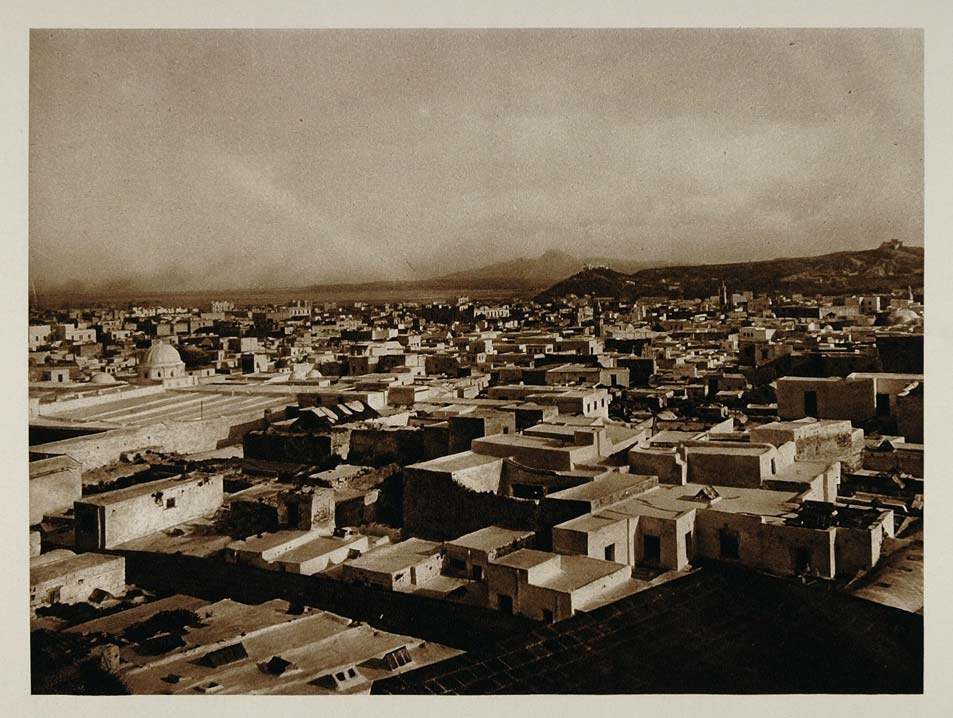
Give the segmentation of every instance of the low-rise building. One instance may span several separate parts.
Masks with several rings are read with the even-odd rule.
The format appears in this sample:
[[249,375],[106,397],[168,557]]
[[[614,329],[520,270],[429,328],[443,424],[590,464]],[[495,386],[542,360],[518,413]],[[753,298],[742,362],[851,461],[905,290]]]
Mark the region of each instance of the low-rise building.
[[223,478],[218,475],[192,474],[139,484],[126,488],[86,497],[74,503],[76,546],[85,549],[112,548],[132,540],[176,526],[196,518],[213,514],[223,503]]
[[124,557],[91,553],[76,554],[70,551],[60,549],[33,557],[30,561],[30,602],[31,612],[35,612],[38,608],[60,603],[69,604],[87,601],[94,592],[99,591],[115,596],[121,596],[125,591],[125,561]]
[[520,549],[488,563],[486,569],[489,605],[495,609],[550,623],[566,619],[607,593],[631,581],[631,570],[623,564],[575,555],[564,555],[530,549]]
[[29,464],[29,491],[30,525],[38,524],[47,515],[64,511],[73,507],[73,503],[82,496],[82,465],[67,455],[53,455],[31,452]]
[[484,577],[488,563],[524,547],[529,547],[535,540],[535,532],[508,529],[497,526],[490,526],[464,535],[444,544],[444,550],[447,560],[447,572],[452,575],[479,580]]
[[344,581],[364,585],[371,585],[397,591],[412,591],[440,575],[443,563],[442,544],[415,538],[411,538],[395,544],[383,546],[345,563],[341,576]]

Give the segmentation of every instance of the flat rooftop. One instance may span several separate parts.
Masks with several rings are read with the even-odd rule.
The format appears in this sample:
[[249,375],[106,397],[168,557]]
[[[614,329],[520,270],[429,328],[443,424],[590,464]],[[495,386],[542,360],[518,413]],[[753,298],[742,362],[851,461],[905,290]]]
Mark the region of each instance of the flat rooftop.
[[358,534],[353,534],[343,537],[319,536],[283,554],[277,559],[277,563],[297,563],[328,554],[339,549],[359,543],[366,540],[365,536]]
[[492,563],[519,569],[527,569],[556,560],[561,560],[561,555],[553,553],[531,549],[524,548],[511,553],[501,558],[495,559]]
[[628,489],[636,489],[644,482],[656,477],[646,475],[612,472],[605,477],[549,494],[547,498],[551,499],[566,500],[591,501],[597,500],[611,494]]
[[685,448],[692,454],[721,455],[734,455],[739,456],[743,455],[758,456],[775,451],[773,446],[730,441],[722,442],[707,442],[702,442],[694,443]]
[[848,420],[830,419],[819,419],[805,418],[801,419],[788,421],[778,421],[765,424],[756,427],[755,431],[762,430],[773,430],[790,431],[794,432],[814,427],[819,428],[832,428],[840,426],[850,427],[852,423]]
[[[185,644],[159,655],[139,654],[133,645],[122,648],[122,656],[134,665],[121,675],[133,693],[199,693],[211,686],[218,693],[336,693],[334,686],[314,683],[315,679],[345,667],[356,666],[359,675],[354,684],[366,688],[368,681],[394,674],[372,660],[403,646],[408,648],[414,661],[407,669],[460,653],[435,644],[428,644],[427,650],[420,651],[420,640],[381,631],[326,612],[307,610],[301,615],[289,615],[289,603],[276,600],[257,605],[245,605],[226,600],[197,607],[204,627],[191,627],[182,635]],[[211,652],[241,643],[242,652],[235,651],[223,664],[203,660]],[[263,672],[259,666],[276,656],[289,662],[289,670],[279,674]]]
[[698,440],[705,432],[669,430],[663,430],[654,435],[649,439],[649,443],[653,445],[671,445],[680,444],[684,442]]
[[699,484],[659,485],[637,496],[626,499],[596,512],[597,515],[610,517],[623,516],[653,516],[659,518],[673,518],[695,509],[708,509],[732,513],[744,513],[779,519],[795,516],[797,505],[794,500],[800,492],[713,486],[721,497],[711,504],[693,498],[707,486]]
[[440,552],[442,548],[442,544],[415,538],[410,538],[398,543],[376,548],[364,554],[359,558],[348,561],[346,565],[358,569],[383,573],[389,573],[415,565]]
[[598,512],[596,513],[587,513],[557,525],[556,528],[581,532],[586,533],[594,533],[611,526],[626,518],[624,516],[614,515],[604,512]]
[[122,561],[122,557],[111,555],[91,553],[83,553],[72,555],[59,555],[58,559],[36,563],[31,561],[30,572],[30,585],[36,585],[48,582],[64,575],[88,570]]
[[188,610],[196,612],[201,607],[208,605],[208,601],[195,597],[180,594],[177,594],[92,620],[64,630],[64,632],[80,634],[91,633],[103,633],[115,636],[121,635],[128,627],[140,622],[161,611],[182,610]]
[[67,411],[48,414],[48,418],[71,422],[103,422],[120,426],[144,426],[165,421],[189,421],[245,414],[263,414],[266,409],[278,409],[296,402],[294,393],[281,396],[263,394],[235,394],[223,387],[220,393],[193,391],[169,391],[122,399]]
[[319,536],[319,534],[303,530],[284,530],[252,536],[245,539],[238,540],[229,544],[228,549],[250,553],[261,553],[268,550],[291,544],[299,546]]
[[487,551],[492,550],[509,545],[516,541],[527,539],[535,534],[531,531],[523,531],[513,530],[497,526],[489,526],[462,536],[454,540],[446,542],[447,544],[471,549]]
[[451,473],[503,461],[500,457],[478,454],[470,450],[410,465],[414,468],[424,469],[434,471]]
[[106,506],[144,495],[180,486],[193,484],[210,480],[216,477],[205,475],[190,475],[186,474],[169,478],[138,484],[124,488],[93,495],[84,496],[77,503]]
[[829,462],[801,461],[797,461],[787,466],[782,468],[774,475],[765,479],[771,481],[803,483],[808,483],[829,469],[831,465]]
[[629,567],[625,565],[584,556],[562,555],[559,570],[530,583],[538,586],[560,591],[571,592],[606,577],[622,571],[630,571]]

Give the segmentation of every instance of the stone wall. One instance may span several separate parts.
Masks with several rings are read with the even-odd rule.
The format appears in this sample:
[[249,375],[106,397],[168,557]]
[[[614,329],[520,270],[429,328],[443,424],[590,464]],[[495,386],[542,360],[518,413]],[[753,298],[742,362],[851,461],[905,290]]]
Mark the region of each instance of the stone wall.
[[[213,475],[179,481],[172,483],[164,480],[139,485],[143,493],[136,493],[124,499],[100,506],[93,502],[76,501],[76,546],[88,549],[109,548],[177,525],[199,517],[212,514],[223,504],[223,480],[221,476]],[[104,524],[104,529],[100,537],[98,523],[86,523],[94,513],[98,513]]]
[[405,530],[413,535],[436,540],[449,540],[491,525],[498,525],[509,529],[537,530],[542,527],[539,506],[533,501],[500,496],[492,492],[480,492],[469,489],[453,480],[449,473],[440,473],[408,467],[405,472],[403,514]]
[[[30,586],[31,612],[40,607],[57,603],[71,604],[86,601],[94,590],[100,589],[116,596],[124,595],[126,579],[124,558],[119,557],[83,554],[61,560],[49,565],[48,578]],[[60,571],[51,570],[60,567]]]
[[44,516],[72,508],[73,502],[81,497],[82,491],[81,465],[67,457],[55,456],[30,462],[29,503],[31,526],[41,522]]
[[776,575],[795,575],[797,552],[802,551],[807,553],[811,574],[824,578],[833,578],[835,569],[835,529],[819,530],[774,523],[763,523],[761,517],[705,510],[697,512],[695,526],[695,555],[702,558],[729,560],[721,555],[720,531],[724,530],[737,537],[739,557],[732,561],[752,569]]
[[288,432],[254,431],[247,433],[243,440],[243,450],[245,458],[297,464],[324,465],[330,460],[332,452],[332,440],[329,435]]
[[208,451],[242,442],[242,437],[250,431],[265,428],[267,422],[262,415],[254,416],[219,417],[210,419],[180,422],[162,422],[143,427],[116,429],[91,435],[78,437],[31,447],[33,451],[51,454],[65,454],[81,463],[85,472],[118,460],[123,453],[151,448],[166,452],[188,454]]
[[783,420],[792,420],[806,417],[804,393],[811,391],[816,392],[817,402],[816,419],[846,419],[858,424],[875,415],[874,381],[870,379],[855,379],[847,380],[783,378],[777,381],[777,393],[778,415]]
[[922,443],[924,439],[924,394],[920,392],[912,392],[905,394],[901,394],[896,397],[897,430],[900,435],[904,436],[906,440],[912,443]]
[[842,461],[844,470],[853,470],[860,467],[864,443],[864,435],[861,429],[854,430],[848,421],[839,422],[808,422],[791,425],[768,424],[751,430],[750,434],[752,443],[769,443],[775,446],[780,446],[789,441],[793,441],[795,445],[795,456],[797,461]]
[[491,414],[482,414],[477,416],[463,415],[449,418],[448,453],[452,454],[469,450],[474,439],[497,434],[516,434],[516,418],[514,414],[506,412],[495,412]]
[[633,473],[657,476],[660,484],[684,485],[687,481],[687,465],[683,457],[675,451],[650,450],[634,448],[629,451],[628,457],[630,469]]
[[773,447],[764,447],[771,450],[760,453],[739,450],[734,452],[730,447],[721,452],[712,453],[689,447],[687,451],[688,469],[688,483],[707,485],[712,484],[723,486],[747,488],[761,488],[762,478],[772,476],[771,461],[774,454]]

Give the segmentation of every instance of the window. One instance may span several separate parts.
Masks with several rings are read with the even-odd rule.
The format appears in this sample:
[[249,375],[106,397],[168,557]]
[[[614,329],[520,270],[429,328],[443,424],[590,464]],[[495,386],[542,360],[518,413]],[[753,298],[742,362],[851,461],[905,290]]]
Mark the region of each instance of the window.
[[386,654],[383,659],[385,665],[392,671],[413,661],[405,645]]
[[474,580],[482,580],[482,567],[478,565],[474,565],[472,568],[472,576]]
[[176,499],[174,498],[168,498],[165,503],[165,507],[166,509],[173,508],[176,506]]
[[542,613],[543,615],[543,621],[548,624],[554,623],[554,616],[552,611],[548,609],[543,609]]
[[726,529],[719,530],[720,553],[720,557],[724,559],[738,559],[740,554],[739,551],[739,540],[737,534]]
[[643,563],[656,564],[660,563],[661,555],[661,542],[659,536],[650,534],[643,534]]
[[606,561],[615,561],[615,551],[616,547],[615,544],[610,544],[604,548],[604,557]]
[[353,678],[357,676],[355,668],[352,667],[347,670],[348,677]]
[[448,562],[450,570],[457,572],[466,572],[466,563],[463,559],[450,558]]
[[503,594],[497,594],[497,601],[500,609],[504,612],[509,613],[513,613],[513,600],[510,596]]
[[688,561],[691,561],[693,557],[693,532],[690,530],[685,533],[685,537],[686,557]]

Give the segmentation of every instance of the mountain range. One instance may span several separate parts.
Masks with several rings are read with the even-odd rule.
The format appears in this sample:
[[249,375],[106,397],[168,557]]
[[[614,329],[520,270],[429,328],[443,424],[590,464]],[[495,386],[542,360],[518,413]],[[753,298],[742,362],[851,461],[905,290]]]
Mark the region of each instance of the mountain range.
[[923,287],[924,248],[890,241],[873,250],[835,252],[819,256],[707,265],[658,266],[645,261],[598,258],[581,259],[552,249],[536,257],[523,257],[416,281],[388,281],[355,283],[317,284],[306,287],[262,287],[224,290],[144,292],[136,290],[45,293],[43,303],[74,303],[78,301],[115,301],[119,299],[201,303],[211,296],[248,303],[280,303],[293,298],[309,297],[319,301],[442,301],[459,293],[479,297],[533,296],[544,301],[571,295],[633,299],[643,296],[703,297],[716,295],[723,281],[730,291],[825,293],[854,293],[887,291],[901,286]]
[[620,272],[635,272],[650,266],[652,263],[604,258],[579,258],[564,252],[553,250],[549,250],[536,257],[522,257],[512,260],[498,262],[475,269],[457,272],[419,281],[414,284],[437,287],[450,286],[471,287],[476,283],[481,287],[489,288],[528,289],[547,287],[572,275],[587,265],[597,266],[601,265],[610,266]]
[[923,287],[924,248],[915,246],[906,246],[894,239],[870,250],[843,251],[817,256],[722,264],[652,267],[628,273],[605,267],[590,267],[556,283],[536,296],[537,300],[545,301],[560,297],[588,295],[632,300],[644,296],[680,296],[694,298],[717,295],[723,281],[729,291],[777,292],[815,294],[885,292],[900,287]]

